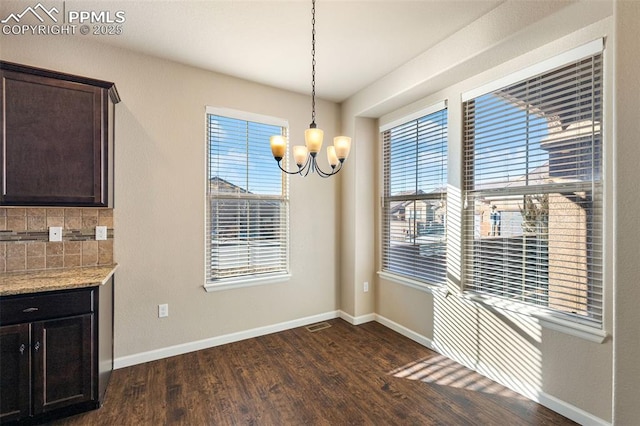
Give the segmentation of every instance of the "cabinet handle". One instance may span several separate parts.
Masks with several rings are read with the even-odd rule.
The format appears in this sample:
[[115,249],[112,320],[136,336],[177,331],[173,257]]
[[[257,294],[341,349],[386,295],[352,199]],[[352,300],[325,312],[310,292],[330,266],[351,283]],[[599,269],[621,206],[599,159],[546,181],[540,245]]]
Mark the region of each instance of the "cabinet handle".
[[35,307],[31,307],[29,308],[23,309],[22,313],[28,313],[35,312],[39,310],[39,308]]
[[34,346],[35,352],[38,352],[40,348],[40,343],[41,342],[37,341]]
[[21,355],[23,355],[25,350],[25,344],[21,344],[19,348],[19,351]]

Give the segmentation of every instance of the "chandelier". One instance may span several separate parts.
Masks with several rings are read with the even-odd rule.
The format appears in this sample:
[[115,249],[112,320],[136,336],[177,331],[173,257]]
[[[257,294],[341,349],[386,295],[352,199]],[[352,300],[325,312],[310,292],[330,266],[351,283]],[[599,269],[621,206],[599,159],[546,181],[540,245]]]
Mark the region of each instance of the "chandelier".
[[316,158],[321,149],[323,140],[323,130],[317,128],[315,121],[315,67],[316,63],[315,56],[315,0],[312,0],[312,87],[311,95],[312,107],[312,120],[308,129],[305,130],[305,145],[293,146],[293,156],[298,169],[297,171],[288,171],[282,167],[281,162],[287,151],[287,143],[285,137],[281,135],[275,135],[270,137],[270,143],[273,156],[282,171],[288,174],[299,174],[306,177],[309,173],[317,173],[321,178],[326,178],[336,174],[342,169],[342,166],[349,154],[351,143],[351,138],[344,136],[338,136],[334,138],[334,145],[327,148],[327,154],[328,162],[331,168],[330,172],[323,171],[319,166]]

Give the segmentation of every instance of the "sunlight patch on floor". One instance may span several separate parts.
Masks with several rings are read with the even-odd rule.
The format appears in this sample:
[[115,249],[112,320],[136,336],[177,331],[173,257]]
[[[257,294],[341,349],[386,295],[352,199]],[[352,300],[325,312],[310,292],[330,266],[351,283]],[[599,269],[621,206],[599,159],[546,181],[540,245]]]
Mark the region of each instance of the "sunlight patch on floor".
[[513,398],[525,398],[505,387],[479,374],[472,371],[452,360],[442,355],[435,355],[435,356],[412,362],[389,372],[390,375],[399,378],[421,381],[427,383],[479,392],[488,393]]

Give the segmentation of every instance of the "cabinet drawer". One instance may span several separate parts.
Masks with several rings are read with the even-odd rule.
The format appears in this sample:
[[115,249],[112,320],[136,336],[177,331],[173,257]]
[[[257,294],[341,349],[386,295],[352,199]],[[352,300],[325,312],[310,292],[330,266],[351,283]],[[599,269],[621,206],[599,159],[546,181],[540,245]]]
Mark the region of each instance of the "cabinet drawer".
[[5,325],[74,315],[93,312],[93,305],[94,289],[76,290],[25,295],[9,296],[0,298],[0,324]]

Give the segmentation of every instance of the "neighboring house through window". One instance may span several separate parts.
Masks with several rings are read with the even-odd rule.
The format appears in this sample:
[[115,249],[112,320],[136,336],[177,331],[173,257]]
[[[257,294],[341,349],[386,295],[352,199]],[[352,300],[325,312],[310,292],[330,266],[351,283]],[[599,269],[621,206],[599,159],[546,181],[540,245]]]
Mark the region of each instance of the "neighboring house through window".
[[383,143],[383,168],[384,178],[382,202],[382,272],[390,273],[428,284],[444,284],[446,273],[446,197],[447,175],[447,110],[444,102],[410,117],[390,124],[381,128]]
[[602,253],[602,52],[601,42],[595,42],[536,67],[536,73],[484,92],[464,96],[465,187],[466,191],[465,264],[466,288],[476,293],[504,298],[545,310],[553,316],[601,328],[603,316]]
[[206,212],[206,286],[210,289],[241,285],[258,280],[288,274],[288,203],[287,178],[276,165],[270,152],[269,137],[274,134],[287,134],[287,124],[282,120],[231,110],[208,107],[206,117],[207,129]]

